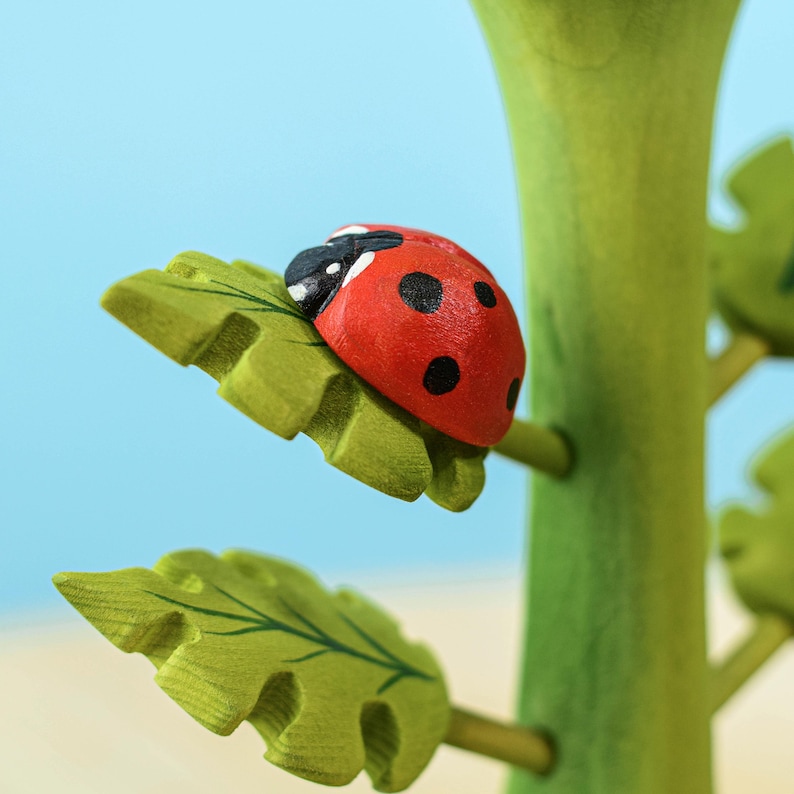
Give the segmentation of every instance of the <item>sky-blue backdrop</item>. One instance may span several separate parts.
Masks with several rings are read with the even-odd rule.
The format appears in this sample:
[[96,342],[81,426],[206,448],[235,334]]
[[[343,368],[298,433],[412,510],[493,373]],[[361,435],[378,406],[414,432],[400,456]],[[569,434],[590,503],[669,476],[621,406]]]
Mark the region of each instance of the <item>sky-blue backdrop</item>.
[[[520,304],[520,243],[508,138],[493,70],[472,13],[463,0],[235,2],[75,2],[3,3],[0,13],[0,207],[3,290],[0,337],[2,351],[0,612],[59,603],[48,578],[58,570],[99,570],[151,563],[166,550],[187,546],[255,548],[296,559],[331,579],[340,573],[459,564],[517,564],[522,552],[524,474],[512,463],[489,458],[487,491],[467,514],[452,516],[423,498],[410,506],[377,494],[323,463],[320,451],[304,436],[289,444],[262,430],[215,395],[215,382],[197,370],[182,370],[101,311],[97,299],[109,284],[138,270],[163,266],[179,250],[197,249],[225,259],[246,258],[278,269],[342,223],[377,221],[428,228],[451,237],[482,258]],[[725,71],[715,133],[714,184],[735,159],[760,140],[794,128],[794,5],[786,0],[745,0]],[[781,426],[794,420],[794,366],[767,363],[714,412],[710,422],[710,501],[715,504],[748,491],[742,475],[748,456]],[[731,207],[715,197],[712,210],[723,220],[731,219]]]

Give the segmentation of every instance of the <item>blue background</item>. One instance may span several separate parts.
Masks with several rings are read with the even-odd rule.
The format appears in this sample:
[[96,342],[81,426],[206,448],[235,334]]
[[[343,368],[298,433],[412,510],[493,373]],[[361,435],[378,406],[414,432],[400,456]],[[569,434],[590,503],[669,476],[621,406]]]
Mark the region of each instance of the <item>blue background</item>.
[[[383,571],[495,566],[517,569],[523,550],[524,475],[517,465],[491,456],[485,493],[467,514],[450,515],[424,498],[408,505],[374,492],[323,463],[319,449],[303,435],[289,443],[267,433],[215,395],[215,382],[198,370],[182,370],[101,311],[97,299],[109,284],[144,268],[162,267],[180,250],[197,249],[224,259],[245,258],[278,269],[341,224],[374,221],[416,226],[450,236],[485,261],[519,305],[521,288],[519,228],[508,138],[494,74],[473,14],[461,0],[383,2],[294,0],[288,3],[5,3],[0,11],[0,213],[3,286],[0,338],[2,352],[0,613],[59,603],[49,577],[58,570],[102,570],[151,563],[165,551],[186,546],[253,548],[293,558],[329,578]],[[716,121],[712,210],[723,222],[733,219],[732,208],[716,193],[720,174],[752,145],[794,127],[794,5],[784,0],[746,0],[729,54]],[[712,505],[749,493],[743,472],[749,456],[782,426],[794,420],[794,366],[768,361],[713,411],[709,424],[709,498]]]

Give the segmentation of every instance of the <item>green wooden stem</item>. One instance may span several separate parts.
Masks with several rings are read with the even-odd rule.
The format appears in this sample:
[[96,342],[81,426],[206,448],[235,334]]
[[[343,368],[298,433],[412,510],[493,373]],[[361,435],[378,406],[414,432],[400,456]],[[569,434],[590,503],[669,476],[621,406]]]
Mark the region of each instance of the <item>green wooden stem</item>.
[[573,463],[572,452],[564,437],[554,430],[529,422],[515,419],[506,435],[494,448],[493,451],[538,470],[559,477],[568,475]]
[[531,352],[531,417],[544,426],[562,428],[576,450],[576,466],[565,480],[535,476],[532,487],[527,614],[518,711],[519,723],[539,726],[552,737],[560,755],[554,773],[542,780],[521,772],[511,774],[509,793],[703,794],[711,789],[703,572],[705,552],[703,425],[707,399],[707,371],[703,348],[708,305],[705,206],[713,105],[722,57],[738,0],[472,0],[491,49],[503,91],[514,148],[527,261]]
[[753,631],[728,657],[712,671],[711,702],[712,711],[716,711],[788,640],[794,635],[794,627],[791,622],[782,617],[770,614],[758,617]]
[[554,764],[553,750],[549,741],[544,735],[521,726],[507,724],[458,708],[453,708],[445,743],[518,766],[539,775],[548,774]]
[[734,336],[729,344],[722,353],[710,362],[709,377],[709,403],[713,404],[755,364],[769,354],[771,346],[763,339],[752,334],[740,333]]

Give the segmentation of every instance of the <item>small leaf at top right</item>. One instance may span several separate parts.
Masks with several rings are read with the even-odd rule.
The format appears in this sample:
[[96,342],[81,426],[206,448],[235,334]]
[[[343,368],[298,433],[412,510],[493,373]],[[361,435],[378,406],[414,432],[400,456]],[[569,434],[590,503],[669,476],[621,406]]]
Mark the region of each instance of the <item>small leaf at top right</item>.
[[728,569],[735,590],[746,606],[756,613],[776,613],[794,622],[794,431],[791,431],[766,449],[753,468],[753,478],[767,496],[766,504],[760,509],[751,511],[743,507],[732,507],[722,514],[719,522],[720,550]]
[[727,190],[744,213],[744,222],[737,231],[712,228],[709,241],[709,253],[714,304],[733,331],[755,334],[768,342],[773,355],[794,356],[794,156],[791,139],[783,138],[760,150],[738,165],[727,179]]

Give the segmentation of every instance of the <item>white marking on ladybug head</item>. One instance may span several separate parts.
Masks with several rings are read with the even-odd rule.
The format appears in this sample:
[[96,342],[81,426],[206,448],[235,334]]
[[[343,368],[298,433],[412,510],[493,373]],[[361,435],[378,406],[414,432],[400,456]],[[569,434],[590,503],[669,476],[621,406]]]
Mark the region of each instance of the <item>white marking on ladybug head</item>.
[[307,289],[305,285],[298,283],[288,287],[288,291],[291,296],[296,302],[300,302],[307,294]]
[[335,262],[326,267],[326,273],[330,275],[334,275],[334,274],[338,273],[341,268],[341,263]]
[[351,225],[342,228],[331,235],[329,239],[333,239],[340,236],[350,234],[363,234],[370,231],[368,228],[360,225]]
[[348,271],[341,286],[344,287],[353,279],[359,275],[374,261],[375,253],[370,251],[364,253],[359,257]]

